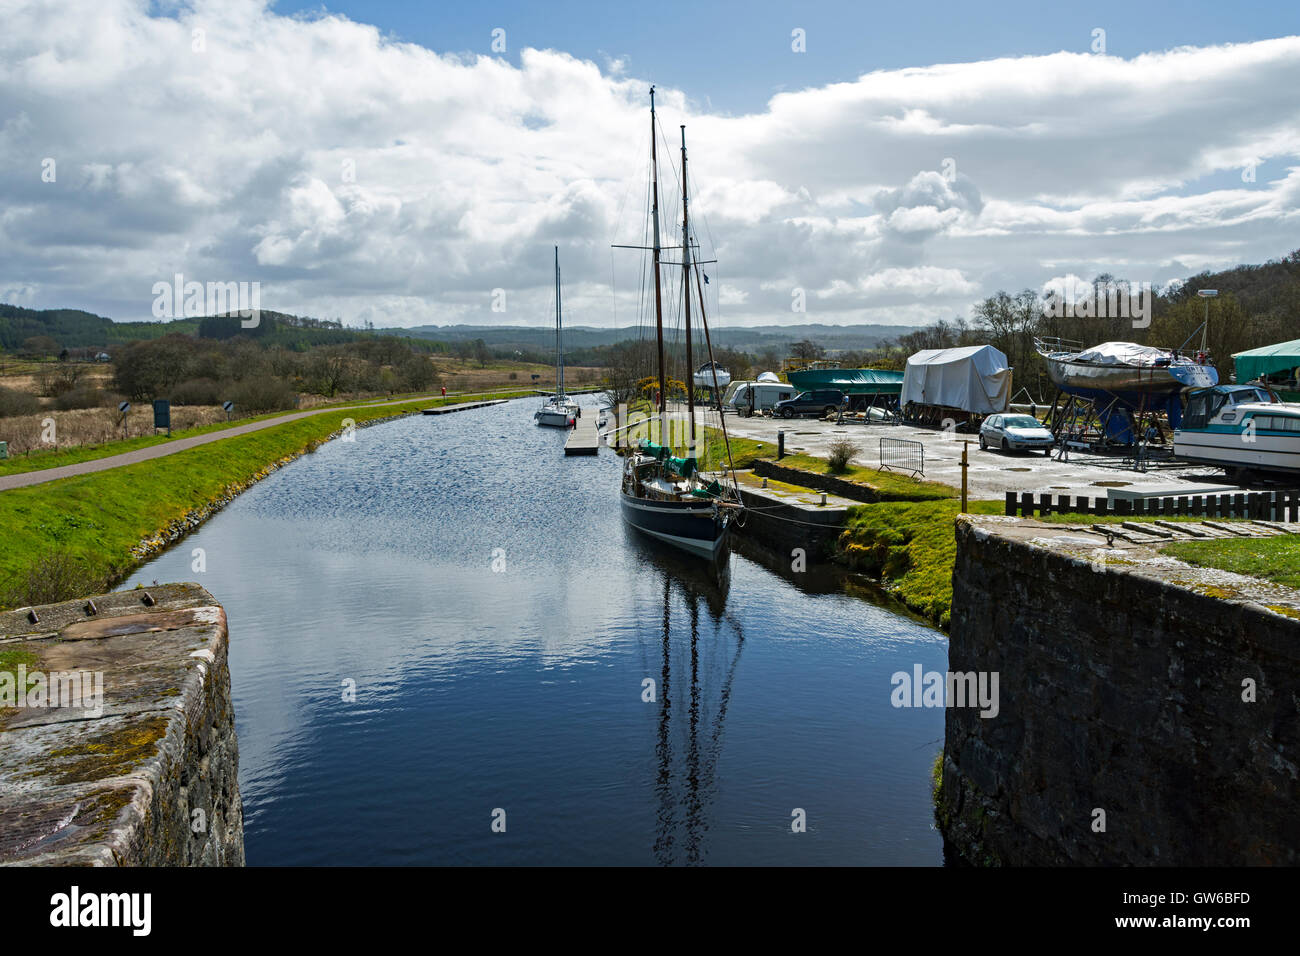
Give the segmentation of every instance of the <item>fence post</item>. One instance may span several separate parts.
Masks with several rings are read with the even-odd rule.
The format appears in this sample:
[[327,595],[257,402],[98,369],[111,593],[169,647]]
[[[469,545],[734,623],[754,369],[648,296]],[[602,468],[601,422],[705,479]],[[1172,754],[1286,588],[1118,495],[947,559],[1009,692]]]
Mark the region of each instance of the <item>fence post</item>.
[[1050,515],[1052,512],[1051,495],[1047,493],[1040,493],[1038,506],[1040,515]]
[[1033,493],[1026,492],[1021,495],[1021,512],[1024,517],[1033,517],[1034,511]]
[[1017,493],[1013,491],[1007,491],[1005,494],[1005,514],[1008,516],[1015,516],[1017,512]]

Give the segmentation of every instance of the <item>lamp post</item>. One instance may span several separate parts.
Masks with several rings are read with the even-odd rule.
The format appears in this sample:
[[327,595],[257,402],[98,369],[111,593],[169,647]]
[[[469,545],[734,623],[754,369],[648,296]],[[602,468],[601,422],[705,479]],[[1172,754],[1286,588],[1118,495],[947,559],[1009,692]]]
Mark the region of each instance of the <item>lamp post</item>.
[[1208,325],[1208,317],[1209,299],[1217,296],[1217,290],[1213,289],[1202,289],[1197,291],[1197,295],[1205,299],[1205,318],[1203,326],[1203,332],[1201,350],[1203,354],[1207,351]]

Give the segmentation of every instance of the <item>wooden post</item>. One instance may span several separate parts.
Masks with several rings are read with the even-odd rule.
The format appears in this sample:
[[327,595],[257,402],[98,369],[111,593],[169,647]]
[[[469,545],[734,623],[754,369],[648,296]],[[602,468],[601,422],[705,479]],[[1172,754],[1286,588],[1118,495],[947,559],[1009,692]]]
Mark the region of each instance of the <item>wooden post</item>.
[[[1013,491],[1007,491],[1005,494],[1005,516],[1015,516],[1017,512],[1017,493]],[[963,512],[965,509],[964,502],[963,504]]]
[[1024,517],[1032,517],[1034,513],[1034,502],[1032,493],[1026,492],[1021,495],[1021,512]]
[[967,513],[968,509],[968,457],[969,441],[964,441],[961,458],[961,513]]

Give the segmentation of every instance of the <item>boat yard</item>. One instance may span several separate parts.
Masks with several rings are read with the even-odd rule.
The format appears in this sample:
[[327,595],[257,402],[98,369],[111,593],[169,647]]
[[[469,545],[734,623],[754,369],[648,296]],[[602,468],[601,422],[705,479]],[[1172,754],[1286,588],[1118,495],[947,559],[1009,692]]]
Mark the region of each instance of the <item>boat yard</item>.
[[[787,421],[761,417],[728,417],[728,430],[733,436],[777,444],[778,432],[785,432],[785,451],[826,458],[834,441],[846,438],[860,447],[852,463],[865,467],[879,467],[879,439],[903,439],[924,445],[924,478],[956,486],[961,484],[961,462],[963,443],[969,443],[967,477],[971,499],[1001,499],[1006,491],[1099,496],[1111,489],[1165,488],[1172,483],[1186,482],[1190,488],[1226,484],[1220,468],[1178,462],[1148,463],[1146,472],[1136,471],[1119,454],[1092,454],[1071,449],[1068,461],[1036,454],[978,450],[977,436],[903,424],[849,425],[815,419]],[[1264,490],[1267,485],[1242,485],[1243,490]]]

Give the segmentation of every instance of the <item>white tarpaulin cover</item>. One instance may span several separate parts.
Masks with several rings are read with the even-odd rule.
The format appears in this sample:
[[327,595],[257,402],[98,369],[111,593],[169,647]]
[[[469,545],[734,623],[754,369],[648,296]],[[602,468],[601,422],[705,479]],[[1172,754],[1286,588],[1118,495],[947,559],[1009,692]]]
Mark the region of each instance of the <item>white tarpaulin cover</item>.
[[950,407],[976,414],[995,414],[1006,410],[1011,395],[1011,369],[1004,354],[995,348],[985,345],[958,348],[923,350],[912,355],[907,362],[901,394],[901,402]]
[[1138,366],[1143,367],[1169,363],[1170,351],[1128,342],[1106,342],[1071,356],[1071,360],[1084,363],[1105,366]]

